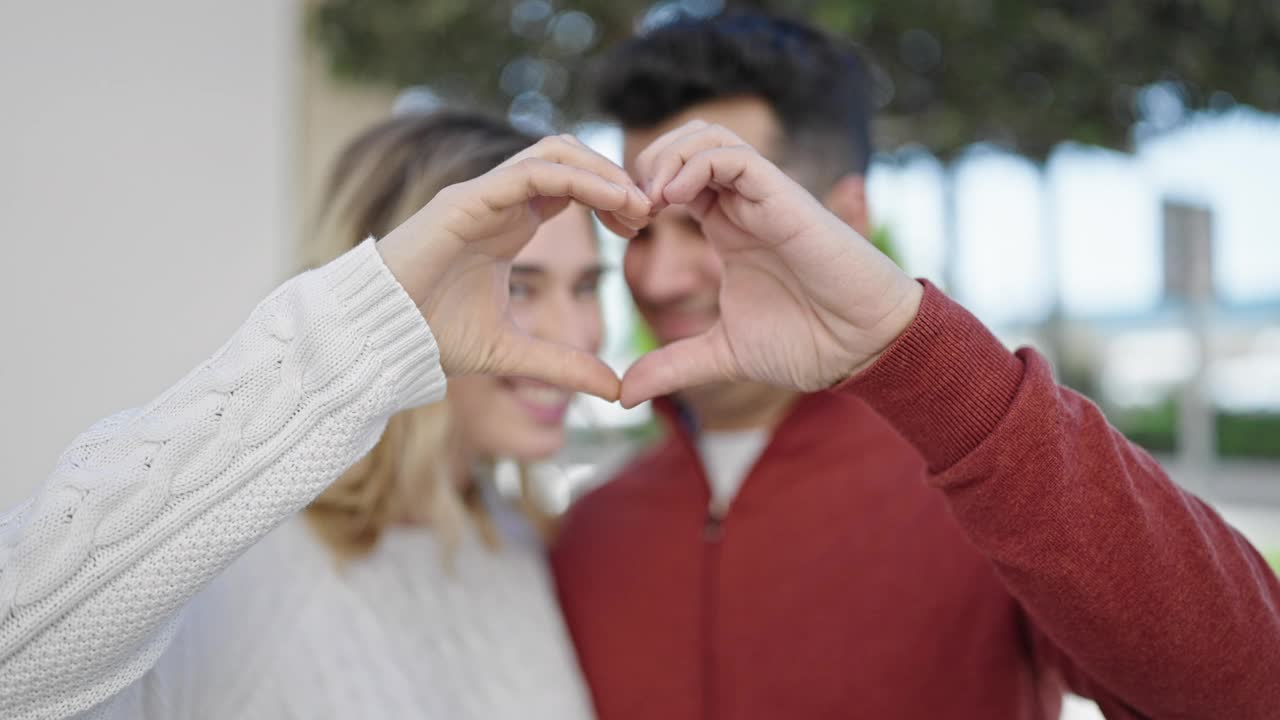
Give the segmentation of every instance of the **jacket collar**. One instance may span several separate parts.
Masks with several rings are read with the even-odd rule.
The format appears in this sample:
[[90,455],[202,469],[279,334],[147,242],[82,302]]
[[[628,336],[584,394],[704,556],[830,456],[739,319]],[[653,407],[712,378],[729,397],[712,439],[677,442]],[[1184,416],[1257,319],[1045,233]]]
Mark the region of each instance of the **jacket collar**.
[[[864,432],[874,432],[885,424],[863,402],[847,395],[824,391],[799,396],[790,406],[772,432],[760,456],[743,482],[731,508],[766,497],[785,485],[790,474],[766,471],[776,463],[792,466],[807,457],[829,455],[838,458],[854,435]],[[673,395],[654,399],[653,408],[669,431],[667,442],[674,450],[685,454],[693,469],[690,473],[679,473],[682,482],[697,481],[705,493],[707,482],[703,465],[697,449],[698,423],[696,416]]]

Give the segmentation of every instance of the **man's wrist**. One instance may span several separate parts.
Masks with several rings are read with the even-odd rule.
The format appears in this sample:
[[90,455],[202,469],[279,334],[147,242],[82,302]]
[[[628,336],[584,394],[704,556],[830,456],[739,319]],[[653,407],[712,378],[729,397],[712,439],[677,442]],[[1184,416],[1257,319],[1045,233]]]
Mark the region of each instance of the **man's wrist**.
[[907,332],[918,315],[924,294],[924,286],[918,281],[908,278],[901,298],[880,324],[884,341],[880,349],[855,366],[847,376],[838,382],[842,383],[857,376],[873,366],[903,334]]
[[859,374],[834,389],[863,399],[923,453],[931,469],[937,471],[950,466],[978,445],[999,423],[1016,395],[1023,376],[1023,363],[1001,344],[981,322],[934,287],[927,286],[916,317],[882,354]]

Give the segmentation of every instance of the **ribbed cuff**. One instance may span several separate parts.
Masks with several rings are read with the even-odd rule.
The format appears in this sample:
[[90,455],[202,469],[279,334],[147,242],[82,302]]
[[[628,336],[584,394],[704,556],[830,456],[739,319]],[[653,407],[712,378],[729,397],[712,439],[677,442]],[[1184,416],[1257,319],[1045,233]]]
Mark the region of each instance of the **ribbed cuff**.
[[318,270],[325,285],[333,292],[356,332],[367,338],[370,346],[383,357],[384,365],[396,380],[395,392],[403,408],[413,407],[440,400],[445,396],[446,382],[435,339],[420,311],[384,263],[376,248],[374,239],[370,238]]
[[922,281],[924,294],[916,319],[871,367],[834,389],[863,399],[923,454],[932,473],[946,469],[980,445],[1007,413],[1023,377],[1023,363],[1000,343],[981,322],[927,281]]

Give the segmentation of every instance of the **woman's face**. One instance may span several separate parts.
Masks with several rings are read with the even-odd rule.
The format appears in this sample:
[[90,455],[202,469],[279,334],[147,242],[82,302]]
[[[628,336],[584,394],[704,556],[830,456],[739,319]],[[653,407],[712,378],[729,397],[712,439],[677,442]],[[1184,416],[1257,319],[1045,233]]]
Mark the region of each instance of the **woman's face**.
[[[572,204],[545,222],[513,261],[510,282],[510,307],[516,325],[534,337],[595,353],[599,350],[602,334],[602,317],[597,290],[601,268],[591,216],[582,205]],[[470,375],[449,381],[448,398],[452,421],[468,451],[484,456],[510,457],[520,461],[531,461],[552,455],[562,447],[565,440],[564,419],[573,394],[550,385],[525,378]]]

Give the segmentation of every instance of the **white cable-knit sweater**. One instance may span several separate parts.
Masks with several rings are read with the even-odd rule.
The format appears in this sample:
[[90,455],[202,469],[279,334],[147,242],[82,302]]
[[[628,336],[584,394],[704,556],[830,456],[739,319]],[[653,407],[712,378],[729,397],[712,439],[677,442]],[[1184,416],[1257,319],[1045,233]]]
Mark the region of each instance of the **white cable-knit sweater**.
[[374,445],[392,413],[442,398],[446,384],[427,323],[368,242],[328,265],[290,280],[260,304],[243,327],[214,356],[146,407],[110,417],[74,440],[36,496],[0,521],[0,718],[570,718],[590,716],[588,700],[558,611],[539,547],[515,538],[495,553],[470,538],[460,550],[453,574],[445,571],[430,533],[421,529],[393,528],[370,555],[340,570],[296,514]]

